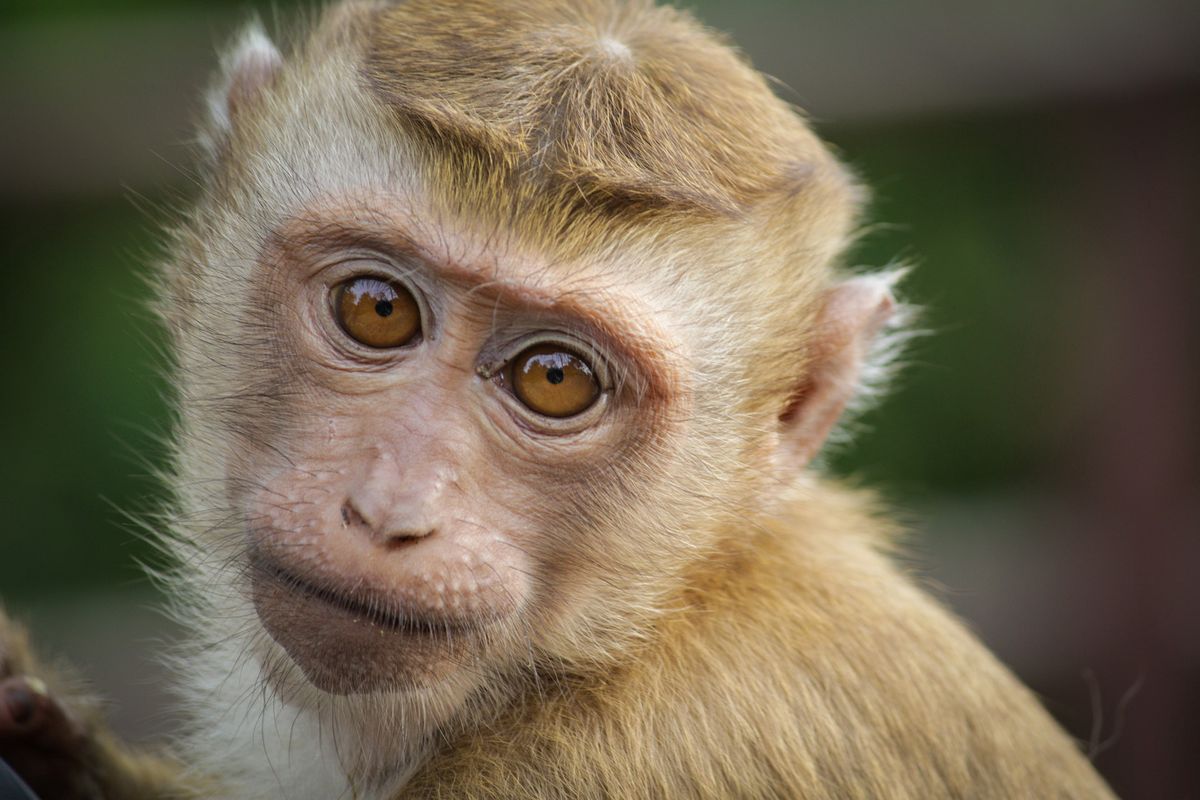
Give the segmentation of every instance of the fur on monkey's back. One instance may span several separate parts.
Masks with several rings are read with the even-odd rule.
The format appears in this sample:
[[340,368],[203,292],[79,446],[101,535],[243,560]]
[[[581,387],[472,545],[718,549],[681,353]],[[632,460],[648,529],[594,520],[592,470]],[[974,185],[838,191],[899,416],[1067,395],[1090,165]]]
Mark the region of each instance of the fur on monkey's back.
[[1073,742],[1057,728],[1033,696],[967,631],[890,561],[890,525],[864,509],[872,499],[828,483],[796,499],[784,515],[750,521],[734,534],[739,543],[700,567],[674,610],[660,621],[653,639],[614,670],[577,677],[461,741],[427,765],[401,795],[405,798],[778,797],[814,800],[912,798],[1112,798]]

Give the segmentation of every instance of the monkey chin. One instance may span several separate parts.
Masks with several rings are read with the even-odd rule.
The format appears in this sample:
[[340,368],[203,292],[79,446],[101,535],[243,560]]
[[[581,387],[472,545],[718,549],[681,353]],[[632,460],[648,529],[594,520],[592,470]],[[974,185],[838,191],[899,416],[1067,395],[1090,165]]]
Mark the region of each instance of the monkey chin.
[[350,695],[421,688],[440,682],[471,660],[481,643],[482,623],[474,620],[414,614],[398,605],[382,610],[377,599],[369,600],[304,581],[261,559],[252,559],[251,594],[259,618],[270,637],[280,645],[314,687],[331,695]]

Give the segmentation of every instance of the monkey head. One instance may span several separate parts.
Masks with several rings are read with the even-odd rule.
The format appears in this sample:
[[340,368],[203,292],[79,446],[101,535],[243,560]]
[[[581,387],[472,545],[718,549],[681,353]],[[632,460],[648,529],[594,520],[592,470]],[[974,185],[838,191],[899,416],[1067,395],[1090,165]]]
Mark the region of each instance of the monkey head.
[[852,397],[874,336],[893,310],[887,280],[835,278],[834,262],[850,235],[860,201],[854,182],[799,118],[739,56],[681,12],[640,3],[434,3],[336,6],[285,57],[255,28],[241,37],[210,97],[205,182],[196,212],[178,232],[162,298],[179,366],[183,531],[209,590],[205,608],[259,665],[266,681],[290,702],[393,702],[441,715],[544,673],[612,669],[636,649],[662,611],[684,601],[695,565],[737,556],[741,523],[804,488],[803,471]]

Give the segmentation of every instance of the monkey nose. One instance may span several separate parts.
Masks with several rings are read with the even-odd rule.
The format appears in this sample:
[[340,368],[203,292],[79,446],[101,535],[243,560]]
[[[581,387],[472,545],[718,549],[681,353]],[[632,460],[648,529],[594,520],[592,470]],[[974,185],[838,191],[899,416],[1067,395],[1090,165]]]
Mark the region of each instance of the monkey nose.
[[347,498],[341,509],[341,517],[344,528],[362,533],[383,546],[396,546],[415,542],[431,535],[434,531],[433,526],[421,522],[409,515],[399,513],[394,509],[373,509],[369,503],[355,502],[355,498]]

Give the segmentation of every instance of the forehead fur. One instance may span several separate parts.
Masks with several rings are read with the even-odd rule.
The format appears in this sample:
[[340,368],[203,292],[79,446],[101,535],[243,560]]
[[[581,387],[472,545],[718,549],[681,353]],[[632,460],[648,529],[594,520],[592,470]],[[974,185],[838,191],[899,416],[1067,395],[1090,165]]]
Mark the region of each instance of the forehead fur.
[[516,185],[531,188],[544,201],[549,196],[593,209],[688,208],[730,213],[812,176],[809,160],[820,156],[820,147],[799,118],[771,93],[764,79],[727,45],[683,12],[641,0],[526,0],[520,4],[503,0],[411,0],[381,10],[373,25],[364,68],[371,88],[409,127],[443,154],[449,153],[484,175],[504,180],[507,193]]

